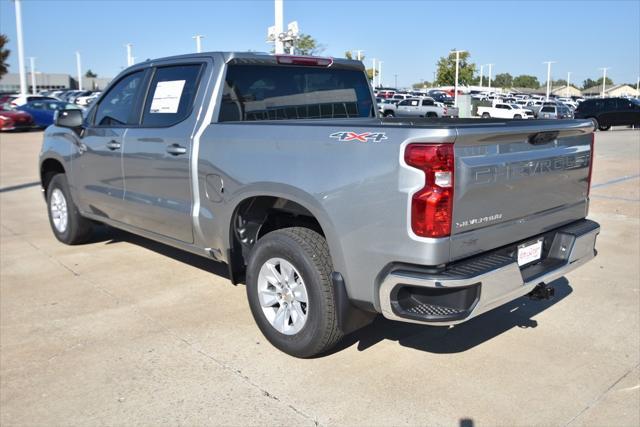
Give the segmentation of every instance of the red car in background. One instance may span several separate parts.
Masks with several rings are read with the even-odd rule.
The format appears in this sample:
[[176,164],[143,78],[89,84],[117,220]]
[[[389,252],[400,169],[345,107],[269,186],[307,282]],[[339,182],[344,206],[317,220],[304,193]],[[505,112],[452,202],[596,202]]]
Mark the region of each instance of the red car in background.
[[25,112],[16,110],[11,106],[7,104],[2,104],[0,107],[0,131],[19,130],[35,129],[35,124],[32,116]]

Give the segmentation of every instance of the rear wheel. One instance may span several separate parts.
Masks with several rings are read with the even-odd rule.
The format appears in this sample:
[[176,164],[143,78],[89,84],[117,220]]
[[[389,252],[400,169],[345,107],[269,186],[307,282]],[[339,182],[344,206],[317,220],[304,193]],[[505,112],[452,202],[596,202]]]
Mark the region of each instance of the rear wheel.
[[52,230],[56,238],[63,243],[71,245],[83,243],[91,236],[92,228],[92,222],[81,216],[71,197],[67,180],[65,174],[56,174],[50,181],[47,190],[47,200],[49,219]]
[[515,114],[513,118],[517,120],[520,119],[522,119],[522,116],[519,114]]
[[481,117],[485,119],[487,119],[491,117],[489,113],[485,112],[483,113],[482,113]]
[[384,116],[387,117],[391,117],[391,118],[395,117],[395,113],[392,111],[388,111],[386,112],[385,112]]
[[434,112],[428,112],[426,115],[427,118],[436,118],[438,117],[436,113]]
[[598,127],[599,130],[602,131],[606,131],[610,129],[612,127],[609,125],[603,125],[599,124]]
[[330,277],[333,268],[326,241],[320,234],[307,228],[291,227],[270,232],[260,239],[253,248],[247,269],[247,294],[250,307],[254,318],[264,336],[276,347],[286,353],[296,357],[310,357],[324,352],[332,348],[343,336],[338,326],[336,305],[334,291]]

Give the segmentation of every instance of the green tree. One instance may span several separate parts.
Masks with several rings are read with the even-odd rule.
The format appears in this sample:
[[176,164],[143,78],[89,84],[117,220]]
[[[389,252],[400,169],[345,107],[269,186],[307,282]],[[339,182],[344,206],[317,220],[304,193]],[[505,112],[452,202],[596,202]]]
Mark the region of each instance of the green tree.
[[537,89],[541,86],[536,76],[528,75],[520,75],[513,78],[512,87],[528,88]]
[[[455,81],[456,55],[455,53],[449,53],[449,55],[445,57],[441,57],[437,63],[437,70],[436,85],[454,85]],[[458,82],[462,85],[470,85],[474,76],[475,64],[469,62],[470,53],[466,52],[459,53],[459,75]]]
[[89,68],[85,74],[85,77],[90,78],[95,78],[99,76],[90,69]]
[[420,82],[414,83],[412,86],[413,89],[424,89],[430,87],[431,87],[431,83],[427,81],[422,81]]
[[[345,54],[345,58],[350,59],[350,60],[357,59],[357,51],[355,55],[354,54],[352,51],[346,51]],[[361,54],[360,57],[360,61],[364,62],[366,56]]]
[[10,54],[10,50],[5,48],[9,40],[7,36],[3,34],[0,34],[0,78],[5,75],[8,71],[8,67],[7,60]]
[[[602,84],[602,76],[600,79],[594,80],[590,78],[587,78],[587,79],[583,81],[582,90],[587,89],[596,86],[601,86]],[[606,84],[607,86],[612,85],[614,84],[612,80],[608,76],[606,79]]]
[[[614,84],[613,80],[611,78],[607,77],[606,78],[606,86],[610,86]],[[601,77],[596,81],[596,85],[601,86],[602,84],[603,78]]]
[[294,48],[296,53],[302,55],[315,55],[321,53],[325,48],[317,42],[313,37],[307,34],[300,34],[298,38],[294,42]]
[[496,87],[508,88],[512,87],[513,81],[513,77],[511,74],[507,73],[501,73],[496,75],[491,86]]
[[367,69],[366,70],[367,75],[369,79],[369,80],[373,80],[374,76],[374,72],[376,77],[379,73],[378,70],[374,70],[373,68],[369,68]]

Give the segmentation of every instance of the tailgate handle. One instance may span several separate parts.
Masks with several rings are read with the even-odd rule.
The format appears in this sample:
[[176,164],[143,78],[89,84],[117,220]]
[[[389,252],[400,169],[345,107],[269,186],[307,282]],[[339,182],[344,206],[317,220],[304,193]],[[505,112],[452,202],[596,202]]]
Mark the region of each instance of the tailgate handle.
[[546,144],[558,138],[559,131],[551,131],[549,132],[541,132],[533,134],[528,137],[528,142],[533,145],[541,145]]

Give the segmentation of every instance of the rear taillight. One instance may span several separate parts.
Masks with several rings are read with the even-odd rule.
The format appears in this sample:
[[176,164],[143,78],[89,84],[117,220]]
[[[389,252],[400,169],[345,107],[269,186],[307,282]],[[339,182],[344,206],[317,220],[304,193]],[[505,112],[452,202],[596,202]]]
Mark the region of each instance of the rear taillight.
[[592,177],[593,167],[595,156],[594,148],[595,136],[595,131],[591,134],[590,151],[590,159],[589,164],[588,179],[588,183],[587,196],[588,198],[590,194]]
[[451,231],[454,185],[454,157],[453,144],[409,144],[405,151],[405,161],[408,165],[424,171],[425,177],[425,186],[412,196],[411,213],[411,227],[416,236],[437,238],[449,236]]

